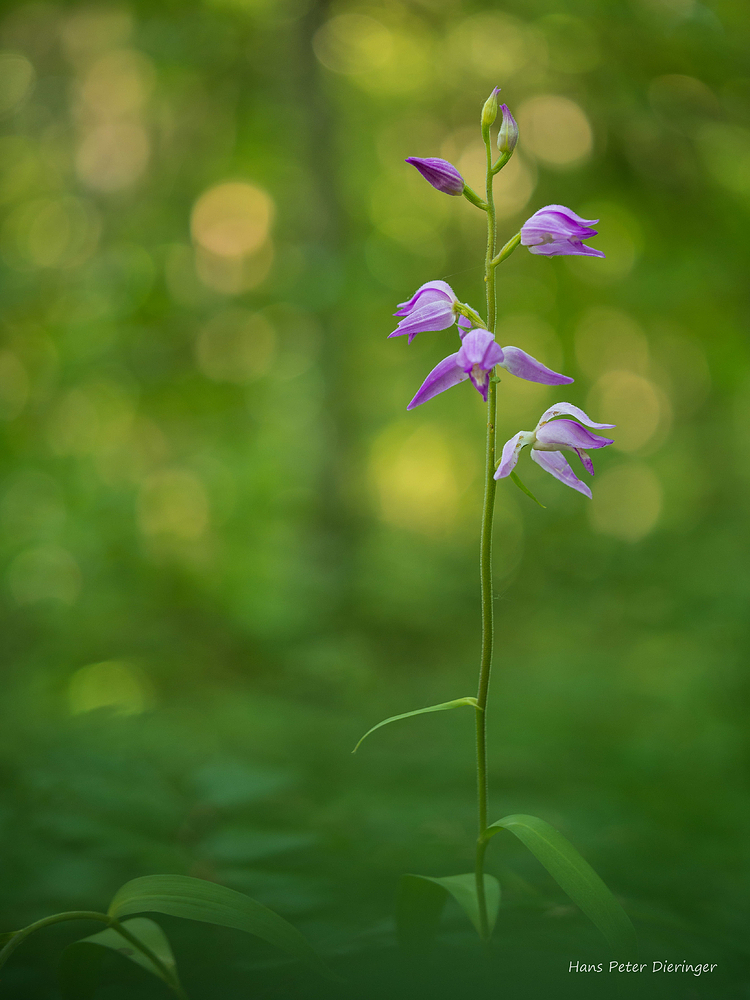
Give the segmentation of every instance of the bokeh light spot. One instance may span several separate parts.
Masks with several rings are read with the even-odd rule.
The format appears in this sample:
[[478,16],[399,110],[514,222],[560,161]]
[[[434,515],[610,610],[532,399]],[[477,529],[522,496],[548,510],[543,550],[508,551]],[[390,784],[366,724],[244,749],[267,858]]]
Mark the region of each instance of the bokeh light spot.
[[643,248],[643,236],[640,224],[634,214],[622,206],[609,202],[594,202],[576,208],[578,214],[587,219],[599,219],[599,224],[594,226],[599,234],[588,241],[591,246],[605,253],[605,259],[580,256],[565,257],[568,268],[588,284],[604,286],[621,280],[630,274]]
[[153,689],[148,677],[135,665],[121,660],[111,660],[79,668],[71,677],[68,688],[68,702],[71,713],[76,714],[107,708],[124,715],[140,713],[153,706]]
[[380,22],[370,17],[353,13],[344,13],[334,17],[319,29],[313,38],[313,46],[316,57],[327,68],[335,72],[348,75],[364,73],[380,68],[388,62],[393,50],[393,39],[391,31]]
[[35,71],[31,62],[24,56],[18,53],[2,52],[0,56],[0,115],[6,114],[16,109],[31,91],[35,80]]
[[635,542],[646,536],[656,526],[662,507],[662,489],[659,479],[649,466],[639,463],[618,465],[597,475],[593,488],[593,498],[588,508],[591,525],[596,532],[630,542]]
[[404,426],[400,423],[385,430],[375,444],[371,466],[371,470],[379,498],[381,518],[391,525],[431,535],[440,535],[449,527],[457,512],[459,492],[451,452],[444,435],[438,427],[426,423],[404,438]]
[[198,367],[210,379],[221,382],[245,383],[267,372],[273,359],[275,344],[275,330],[265,315],[242,309],[228,309],[213,316],[202,328],[197,338],[195,348]]
[[194,240],[208,252],[220,257],[236,258],[252,253],[260,248],[267,238],[274,211],[273,202],[267,193],[255,185],[244,182],[227,182],[213,187],[200,196],[193,209],[191,217],[191,230]]
[[9,350],[0,350],[0,420],[11,420],[18,416],[24,408],[29,393],[29,383],[26,371],[16,354]]
[[76,153],[75,163],[78,176],[88,187],[101,192],[119,191],[131,186],[142,177],[146,170],[150,155],[150,142],[145,129],[137,123],[108,123],[99,126],[88,132],[82,140]]
[[598,380],[587,397],[586,407],[595,419],[613,423],[617,425],[612,435],[617,449],[629,452],[638,450],[651,441],[658,429],[662,441],[668,432],[671,421],[671,408],[665,394],[647,379],[631,371],[609,371]]
[[524,143],[533,154],[546,165],[557,168],[572,167],[582,162],[590,156],[593,146],[593,135],[590,123],[583,110],[574,101],[559,95],[540,95],[524,102],[518,110],[518,121]]
[[153,473],[144,480],[138,499],[137,511],[139,528],[148,536],[161,535],[191,541],[200,537],[207,529],[209,518],[208,500],[201,480],[192,472],[186,469],[172,468]]
[[489,13],[481,13],[465,19],[448,36],[446,43],[447,55],[452,57],[463,73],[470,71],[483,80],[495,84],[500,80],[504,81],[526,65],[534,51],[530,30],[523,22],[511,16]]
[[575,347],[576,359],[582,371],[590,378],[595,379],[610,370],[622,369],[646,375],[649,367],[649,349],[647,337],[637,322],[625,312],[607,307],[592,307],[584,313],[575,331]]
[[81,588],[81,575],[78,565],[72,555],[65,549],[52,545],[30,548],[18,555],[11,564],[8,573],[8,582],[11,591],[18,604],[31,604],[39,602],[50,602],[71,605],[76,601]]
[[89,258],[96,249],[101,229],[100,217],[90,202],[71,196],[57,198],[43,198],[21,205],[7,218],[2,234],[2,249],[7,262],[20,269],[66,267],[75,267]]

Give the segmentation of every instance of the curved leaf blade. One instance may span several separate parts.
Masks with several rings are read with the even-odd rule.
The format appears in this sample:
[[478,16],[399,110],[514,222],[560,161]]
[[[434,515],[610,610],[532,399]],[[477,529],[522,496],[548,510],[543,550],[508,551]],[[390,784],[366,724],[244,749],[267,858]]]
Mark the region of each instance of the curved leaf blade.
[[515,472],[510,472],[510,478],[519,489],[543,509],[546,509],[546,505],[542,504],[534,494],[528,489]]
[[153,875],[134,879],[120,888],[111,902],[108,913],[118,918],[135,913],[156,912],[242,930],[266,941],[306,963],[328,978],[336,978],[307,940],[296,928],[274,912],[250,897],[222,885],[182,875]]
[[114,928],[110,928],[80,940],[69,946],[63,954],[60,968],[61,990],[65,1000],[89,1000],[95,993],[98,977],[98,967],[103,953],[98,953],[100,948],[108,949],[121,955],[143,968],[170,986],[178,981],[175,960],[169,942],[160,926],[148,918],[137,917],[123,922],[124,927],[150,949],[165,966],[172,979],[164,975],[162,970]]
[[465,697],[448,702],[439,704],[397,715],[387,718],[376,725],[366,732],[356,745],[352,753],[355,753],[366,738],[378,729],[390,723],[415,716],[453,709],[459,707],[467,706],[471,707],[478,708],[478,703],[476,698],[472,697]]
[[[460,875],[441,877],[433,877],[417,875],[406,875],[402,877],[397,910],[397,929],[399,941],[406,950],[422,952],[429,951],[436,936],[443,908],[448,895],[452,896],[469,918],[477,931],[481,935],[481,925],[474,872]],[[499,882],[493,875],[484,874],[484,881],[490,933],[494,928],[499,910],[501,893]]]
[[488,839],[504,828],[512,833],[530,850],[578,907],[587,915],[613,948],[620,949],[622,953],[634,952],[637,947],[636,934],[630,919],[600,877],[566,838],[545,821],[531,815],[515,814],[506,817],[489,826],[485,834]]

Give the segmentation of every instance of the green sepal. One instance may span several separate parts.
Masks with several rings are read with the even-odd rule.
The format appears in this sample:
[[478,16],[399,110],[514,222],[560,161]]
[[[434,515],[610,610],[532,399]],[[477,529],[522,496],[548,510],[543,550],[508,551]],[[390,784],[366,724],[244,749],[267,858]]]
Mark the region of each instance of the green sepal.
[[165,976],[163,971],[114,928],[109,928],[80,940],[69,946],[62,955],[59,969],[62,1000],[90,1000],[94,995],[98,984],[100,964],[105,952],[100,949],[108,949],[123,956],[160,979],[171,987],[179,983],[174,956],[169,943],[161,927],[149,918],[137,917],[123,922],[123,926],[149,949],[163,964],[170,976]]
[[390,717],[380,722],[365,733],[356,745],[352,752],[355,753],[364,740],[371,734],[378,729],[393,722],[412,717],[429,713],[448,710],[459,707],[467,706],[475,708],[479,707],[476,697],[465,697],[451,701],[431,706]]
[[529,497],[542,508],[546,510],[546,506],[540,502],[532,492],[528,489],[515,472],[510,472],[510,478],[521,491]]
[[490,825],[483,836],[487,840],[503,829],[513,833],[535,856],[576,905],[586,914],[618,954],[629,957],[634,955],[637,949],[636,934],[630,919],[600,877],[563,835],[542,819],[529,815],[513,814]]
[[487,203],[475,192],[466,184],[464,184],[463,195],[468,201],[483,211],[487,211],[488,207]]
[[273,911],[246,895],[216,883],[181,875],[153,875],[134,879],[120,888],[111,902],[108,914],[118,918],[135,913],[154,912],[200,921],[241,930],[261,938],[310,966],[326,978],[338,980],[307,940],[296,928]]
[[[397,932],[400,948],[413,953],[425,953],[431,950],[436,937],[444,905],[449,895],[453,897],[470,920],[480,935],[482,931],[476,892],[476,878],[474,872],[441,878],[409,874],[401,877],[396,916]],[[489,930],[493,931],[499,909],[501,892],[499,883],[495,877],[485,873],[484,880]]]

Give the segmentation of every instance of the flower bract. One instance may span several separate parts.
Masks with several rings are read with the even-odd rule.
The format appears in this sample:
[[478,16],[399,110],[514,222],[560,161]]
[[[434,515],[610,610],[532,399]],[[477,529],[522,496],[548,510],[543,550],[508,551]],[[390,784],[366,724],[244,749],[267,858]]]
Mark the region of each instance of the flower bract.
[[[508,477],[513,472],[523,447],[530,446],[532,459],[544,469],[566,485],[591,498],[591,489],[576,476],[562,452],[567,449],[575,452],[588,472],[594,474],[593,464],[587,451],[613,444],[612,440],[592,433],[586,428],[606,429],[613,428],[614,424],[595,422],[581,409],[569,403],[560,402],[546,410],[533,431],[521,431],[505,443],[494,479]],[[566,419],[573,416],[576,420]]]
[[539,210],[525,222],[521,229],[521,244],[528,247],[531,253],[549,256],[564,255],[580,255],[598,257],[605,257],[604,253],[583,244],[583,240],[597,235],[597,231],[590,226],[600,220],[584,220],[570,209],[560,205],[549,205]]

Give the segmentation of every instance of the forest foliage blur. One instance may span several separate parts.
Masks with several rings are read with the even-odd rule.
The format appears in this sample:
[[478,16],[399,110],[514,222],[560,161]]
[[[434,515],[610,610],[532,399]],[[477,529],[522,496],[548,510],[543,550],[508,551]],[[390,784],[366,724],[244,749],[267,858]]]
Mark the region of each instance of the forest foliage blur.
[[[484,184],[478,110],[495,84],[520,123],[519,149],[496,183],[501,239],[544,204],[562,203],[598,223],[604,259],[534,257],[521,248],[499,270],[499,343],[516,345],[576,379],[564,397],[617,427],[614,446],[597,455],[591,503],[523,462],[518,472],[547,508],[540,510],[506,480],[497,492],[498,651],[490,713],[492,813],[533,812],[556,824],[599,869],[655,946],[729,955],[748,927],[747,648],[750,380],[747,333],[750,196],[750,21],[740,0],[513,0],[491,4],[458,0],[186,0],[123,3],[5,3],[0,20],[0,600],[2,627],[0,931],[64,908],[101,906],[125,879],[162,870],[211,878],[257,896],[331,950],[354,954],[388,946],[394,889],[402,871],[447,875],[470,868],[474,818],[471,719],[445,713],[387,728],[350,757],[356,738],[383,716],[474,693],[479,627],[477,560],[484,424],[481,401],[468,382],[407,415],[405,406],[431,367],[455,347],[455,330],[388,341],[395,306],[428,279],[447,278],[463,301],[483,307],[484,216],[464,200],[440,195],[403,161],[409,155],[446,157],[477,190]],[[585,924],[534,861],[497,840],[489,864],[506,888],[501,933],[519,948],[590,947]],[[506,377],[499,388],[499,440],[531,427],[560,391]],[[18,953],[4,974],[18,998],[54,996],[50,944]],[[245,946],[214,943],[227,952],[225,996],[253,981]],[[193,974],[215,984],[215,960],[207,950]]]

